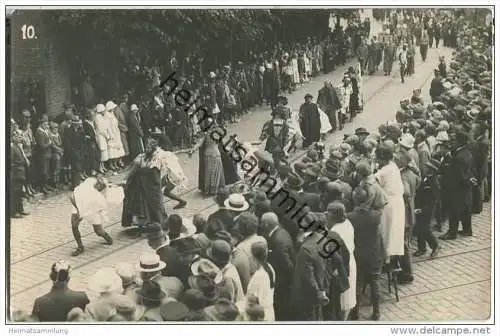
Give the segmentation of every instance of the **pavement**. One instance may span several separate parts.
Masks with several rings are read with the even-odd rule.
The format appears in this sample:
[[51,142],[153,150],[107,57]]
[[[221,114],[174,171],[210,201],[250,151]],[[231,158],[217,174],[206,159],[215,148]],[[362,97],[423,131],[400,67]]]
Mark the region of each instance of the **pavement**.
[[[28,206],[31,216],[11,221],[10,258],[10,304],[12,308],[31,310],[34,299],[50,290],[51,284],[48,278],[50,267],[53,262],[62,259],[68,260],[72,265],[73,272],[70,287],[76,290],[87,290],[87,280],[99,268],[115,265],[123,261],[137,264],[139,256],[150,248],[143,239],[129,237],[120,226],[121,206],[115,206],[109,210],[110,221],[106,229],[115,240],[114,246],[106,246],[92,231],[92,227],[82,227],[81,231],[86,249],[85,253],[77,257],[69,256],[75,247],[69,221],[72,208],[65,193],[40,200]],[[462,238],[452,242],[444,242],[442,252],[438,258],[429,261],[424,257],[417,259],[414,264],[415,282],[411,285],[401,286],[399,290],[400,301],[396,303],[393,294],[387,291],[387,281],[383,280],[382,320],[388,321],[451,320],[473,320],[486,319],[490,316],[491,270],[491,207],[487,204],[484,211],[473,218],[474,237]],[[380,74],[363,78],[363,86],[365,105],[364,111],[341,131],[327,137],[327,146],[340,142],[344,134],[353,132],[355,128],[362,126],[375,131],[380,123],[393,119],[400,100],[409,97],[414,88],[422,88],[424,99],[428,100],[428,91],[433,69],[438,63],[439,55],[451,59],[451,49],[430,49],[427,61],[423,64],[417,54],[416,65],[416,74],[401,84],[398,75],[399,70],[396,63],[392,77],[387,77]],[[198,213],[207,216],[216,209],[213,199],[202,197],[196,189],[197,178],[198,156],[181,155],[180,160],[190,181],[188,191],[184,196],[188,201],[188,207],[175,211],[186,218]],[[228,134],[236,133],[244,142],[258,139],[263,124],[270,116],[270,109],[258,108],[243,117],[240,123],[228,126]],[[337,84],[341,79],[346,68],[342,67],[327,75],[320,75],[288,96],[290,108],[298,109],[306,92],[316,95],[327,78]],[[361,310],[361,315],[368,319],[370,312],[367,307]],[[166,201],[166,208],[170,213],[175,202]]]

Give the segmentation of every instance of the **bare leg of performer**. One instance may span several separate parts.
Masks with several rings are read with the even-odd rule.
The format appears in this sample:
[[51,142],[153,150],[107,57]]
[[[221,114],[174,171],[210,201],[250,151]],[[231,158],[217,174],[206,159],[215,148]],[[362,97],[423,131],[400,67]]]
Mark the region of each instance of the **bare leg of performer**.
[[[79,225],[82,220],[78,214],[72,214],[71,219],[71,223],[73,235],[75,240],[77,244],[77,248],[72,254],[72,256],[78,256],[84,252],[84,247],[79,229]],[[102,225],[93,225],[94,232],[100,237],[101,237],[105,240],[107,245],[112,245],[113,241],[111,237],[104,229]]]

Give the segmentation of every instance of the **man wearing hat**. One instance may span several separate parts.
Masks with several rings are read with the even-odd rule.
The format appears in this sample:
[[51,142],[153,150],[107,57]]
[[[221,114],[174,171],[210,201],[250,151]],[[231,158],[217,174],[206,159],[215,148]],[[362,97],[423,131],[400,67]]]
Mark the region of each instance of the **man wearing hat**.
[[233,284],[234,293],[231,293],[231,296],[235,302],[239,302],[239,301],[244,299],[244,293],[242,284],[240,276],[235,266],[230,262],[232,254],[232,250],[231,245],[227,242],[221,239],[217,239],[212,242],[211,246],[206,253],[208,258],[221,270],[222,276]]
[[47,194],[48,192],[54,190],[48,185],[50,174],[50,167],[52,155],[52,143],[49,132],[49,120],[47,115],[43,115],[39,121],[39,126],[35,133],[36,147],[36,151],[38,154],[38,159],[40,170],[39,180],[41,189],[43,193]]
[[419,156],[417,151],[414,147],[414,143],[415,139],[410,133],[406,133],[401,136],[401,137],[399,141],[399,147],[405,151],[407,151],[417,167],[419,166]]
[[337,129],[337,114],[341,106],[339,98],[335,89],[330,81],[325,81],[323,88],[319,90],[318,94],[317,103],[320,108],[327,114],[332,128],[330,133]]
[[99,145],[97,141],[97,135],[96,130],[93,119],[95,111],[92,109],[87,109],[84,114],[82,126],[83,128],[85,143],[84,149],[85,153],[85,158],[82,169],[86,175],[91,176],[95,175],[97,172],[102,173],[104,172],[100,168],[100,152]]
[[12,138],[10,152],[10,183],[11,181],[10,190],[10,218],[21,218],[28,214],[24,209],[22,197],[23,197],[23,185],[25,185],[27,177],[27,168],[31,164],[25,154],[22,146],[23,138],[23,134],[21,130],[14,130],[11,136]]
[[448,210],[449,214],[449,229],[447,233],[440,238],[446,240],[453,240],[457,238],[459,222],[461,222],[463,229],[460,233],[466,236],[472,236],[472,227],[471,222],[473,189],[478,183],[474,169],[473,157],[467,145],[469,137],[463,128],[457,126],[450,132],[451,152],[451,159],[448,166],[446,166],[443,173],[442,184],[445,206]]
[[66,261],[59,261],[53,264],[52,264],[49,277],[53,284],[49,293],[35,299],[32,314],[39,322],[65,322],[68,314],[74,307],[78,307],[84,310],[90,301],[84,291],[74,291],[68,288],[68,283],[70,279],[71,266]]
[[82,178],[86,177],[81,175],[83,171],[82,167],[83,161],[85,158],[85,135],[83,127],[83,124],[78,115],[73,115],[71,122],[71,126],[67,129],[65,139],[67,146],[65,149],[65,155],[68,155],[69,162],[71,166],[71,173],[72,187],[74,188],[81,183]]
[[276,280],[274,296],[274,301],[275,317],[277,321],[291,321],[293,317],[291,313],[289,305],[290,301],[290,297],[291,283],[295,258],[295,250],[294,245],[289,233],[280,224],[277,216],[273,212],[264,214],[261,222],[264,234],[268,242],[269,253],[268,260],[276,274]]
[[427,168],[426,163],[430,160],[431,156],[431,152],[429,146],[429,145],[426,141],[426,136],[425,131],[421,130],[420,130],[415,133],[415,144],[416,150],[418,154],[419,159],[418,160],[418,166],[420,170],[421,174],[421,176],[426,176],[425,172]]
[[434,69],[434,77],[431,82],[430,87],[429,93],[431,97],[431,101],[434,103],[440,95],[444,93],[445,89],[444,89],[442,81],[442,77],[441,77],[438,69]]
[[355,135],[358,137],[359,141],[364,141],[366,138],[370,133],[364,127],[360,127],[355,130]]
[[428,244],[431,249],[431,258],[436,257],[439,251],[440,247],[436,238],[432,232],[431,221],[434,208],[439,199],[439,190],[437,173],[441,165],[439,161],[435,159],[432,159],[427,162],[427,169],[426,174],[417,190],[415,198],[415,204],[416,224],[414,228],[414,233],[417,237],[418,243],[418,249],[413,255],[417,257],[424,255]]
[[305,148],[309,147],[312,143],[320,141],[321,124],[320,117],[320,113],[316,104],[312,102],[313,96],[309,93],[304,96],[305,102],[300,106],[299,117],[299,123],[301,132],[304,138],[303,147]]

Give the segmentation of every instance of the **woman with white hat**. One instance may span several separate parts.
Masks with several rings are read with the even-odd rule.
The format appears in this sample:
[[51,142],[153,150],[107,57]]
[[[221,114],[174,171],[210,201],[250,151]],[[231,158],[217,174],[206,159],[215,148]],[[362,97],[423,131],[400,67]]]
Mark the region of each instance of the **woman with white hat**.
[[92,277],[89,282],[89,289],[94,293],[99,295],[97,299],[92,300],[86,307],[86,312],[96,321],[101,321],[103,322],[108,321],[115,315],[118,304],[125,300],[129,300],[129,298],[120,293],[122,290],[122,281],[121,279],[113,268],[104,268],[97,271]]
[[114,110],[118,107],[115,103],[109,100],[106,104],[106,111],[104,115],[108,122],[109,128],[108,151],[110,161],[109,165],[112,170],[116,171],[119,169],[120,161],[125,154],[118,125],[118,120],[115,115]]

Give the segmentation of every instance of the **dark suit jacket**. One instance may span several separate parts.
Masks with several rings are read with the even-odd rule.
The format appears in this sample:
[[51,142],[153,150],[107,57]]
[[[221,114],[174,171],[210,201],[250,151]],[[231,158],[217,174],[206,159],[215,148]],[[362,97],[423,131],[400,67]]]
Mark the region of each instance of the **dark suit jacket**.
[[40,158],[50,159],[52,156],[52,152],[51,141],[49,135],[45,133],[39,129],[37,129],[35,133],[35,138],[37,145],[38,153]]
[[11,179],[16,181],[23,182],[26,178],[26,165],[27,163],[23,155],[21,150],[18,145],[12,143],[11,148]]
[[178,249],[172,241],[170,244],[159,248],[156,252],[160,259],[168,265],[162,272],[162,276],[170,276],[175,277],[182,281],[185,287],[188,283],[188,278],[190,274],[190,262],[187,262],[185,257],[180,253]]
[[34,303],[32,315],[38,318],[40,322],[62,322],[67,321],[67,315],[71,309],[78,307],[84,310],[89,301],[89,300],[85,292],[71,290],[65,286],[56,284],[52,287],[51,291],[43,296],[37,298]]
[[295,263],[294,271],[292,279],[291,302],[292,306],[306,311],[309,310],[314,311],[320,304],[318,300],[319,293],[323,291],[328,292],[326,277],[326,264],[325,260],[320,254],[321,248],[319,242],[323,236],[315,232],[306,237],[297,253]]
[[85,138],[84,127],[76,128],[73,126],[68,129],[66,133],[67,139],[68,151],[64,150],[68,157],[72,162],[79,162],[83,160],[85,152]]
[[464,211],[472,211],[472,185],[470,181],[471,177],[476,177],[474,170],[474,164],[473,157],[469,149],[465,146],[460,148],[453,153],[449,164],[445,169],[443,177],[443,191],[450,207],[449,211],[457,211],[461,213]]
[[234,225],[234,216],[228,211],[224,209],[218,209],[217,211],[209,215],[207,220],[207,224],[205,229],[205,233],[209,239],[216,239],[215,233],[222,231],[232,232]]
[[276,273],[276,278],[277,288],[282,287],[290,288],[295,258],[295,253],[293,241],[289,234],[285,229],[278,227],[267,240],[270,252],[269,257],[269,261]]
[[350,212],[347,216],[354,228],[355,240],[355,244],[356,248],[354,252],[359,267],[358,268],[369,273],[378,271],[382,268],[384,261],[384,254],[382,238],[380,230],[380,222],[382,211],[378,210],[368,210],[357,208]]
[[444,88],[441,81],[443,79],[439,76],[432,79],[429,92],[431,97],[436,97],[440,95],[444,92]]
[[87,145],[87,146],[91,146],[97,148],[98,148],[97,140],[96,135],[95,128],[92,127],[88,122],[84,121],[83,124],[83,130],[85,137],[85,141]]

